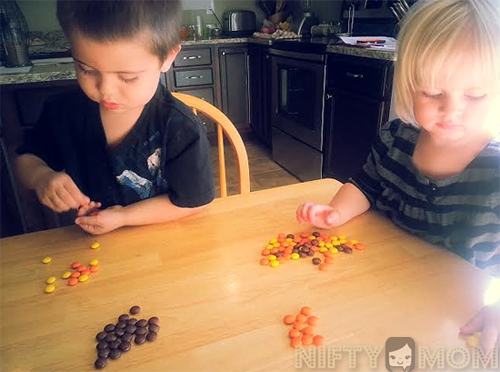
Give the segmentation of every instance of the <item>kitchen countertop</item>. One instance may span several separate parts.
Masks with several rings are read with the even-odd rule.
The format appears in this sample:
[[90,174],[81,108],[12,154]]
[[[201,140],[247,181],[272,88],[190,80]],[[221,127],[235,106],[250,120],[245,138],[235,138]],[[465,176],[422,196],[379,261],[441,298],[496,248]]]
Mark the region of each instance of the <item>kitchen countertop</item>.
[[[0,85],[10,85],[56,81],[69,80],[73,80],[77,78],[74,70],[72,61],[69,59],[65,62],[41,65],[35,64],[29,73],[5,74],[0,75]],[[389,60],[395,61],[397,53],[393,52],[340,45],[329,45],[325,47],[327,53],[335,53],[370,58]],[[219,45],[245,43],[267,45],[273,45],[273,39],[261,39],[250,37],[241,37],[239,38],[225,38],[204,40],[188,41],[181,42],[181,46]],[[30,48],[30,54],[33,49],[38,53],[44,53],[44,45]],[[45,47],[46,50],[51,48]]]

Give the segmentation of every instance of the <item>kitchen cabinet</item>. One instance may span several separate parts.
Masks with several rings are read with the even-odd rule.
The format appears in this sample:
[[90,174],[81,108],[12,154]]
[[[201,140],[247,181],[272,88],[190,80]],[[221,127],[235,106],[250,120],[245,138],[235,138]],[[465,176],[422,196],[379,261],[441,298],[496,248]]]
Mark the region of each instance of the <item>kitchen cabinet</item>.
[[271,102],[271,90],[272,86],[271,73],[271,58],[268,52],[268,46],[262,45],[250,45],[248,49],[249,55],[249,72],[250,94],[250,125],[254,135],[257,139],[268,147],[271,147],[272,139],[272,125],[270,116]]
[[249,128],[250,120],[250,98],[248,72],[248,50],[246,46],[242,47],[223,47],[219,48],[220,70],[221,80],[222,110],[239,130],[244,130]]
[[331,54],[328,56],[326,109],[325,114],[325,141],[323,172],[325,177],[331,177],[344,182],[359,172],[365,162],[380,128],[388,119],[392,92],[393,62],[368,58]]

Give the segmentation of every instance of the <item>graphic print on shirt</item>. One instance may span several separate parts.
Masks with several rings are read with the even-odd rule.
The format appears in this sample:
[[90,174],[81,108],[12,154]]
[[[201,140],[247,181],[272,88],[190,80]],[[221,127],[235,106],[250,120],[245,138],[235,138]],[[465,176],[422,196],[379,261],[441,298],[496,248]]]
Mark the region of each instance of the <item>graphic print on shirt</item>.
[[[118,182],[122,185],[129,187],[137,193],[141,199],[145,199],[154,196],[154,186],[153,182],[146,178],[142,177],[138,175],[134,172],[130,170],[124,170],[120,175],[116,177]],[[147,159],[148,170],[154,178],[160,172],[161,156],[161,148],[157,148]]]

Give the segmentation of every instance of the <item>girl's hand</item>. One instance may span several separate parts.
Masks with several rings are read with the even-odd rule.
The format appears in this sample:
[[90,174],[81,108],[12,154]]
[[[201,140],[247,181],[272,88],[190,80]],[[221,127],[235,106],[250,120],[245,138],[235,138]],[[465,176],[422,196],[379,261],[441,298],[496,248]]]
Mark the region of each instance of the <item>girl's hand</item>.
[[88,203],[87,203],[83,205],[78,208],[77,217],[87,216],[91,216],[98,213],[98,209],[103,205],[99,202],[90,201],[92,202]]
[[484,352],[486,353],[493,348],[498,341],[500,341],[500,303],[485,306],[465,325],[460,328],[460,333],[466,335],[474,334],[476,332],[482,332],[481,339],[481,346]]
[[124,224],[123,206],[116,205],[103,210],[94,210],[85,216],[77,217],[74,222],[81,227],[85,231],[93,235],[103,234],[114,230],[123,226]]
[[319,228],[328,229],[340,225],[340,212],[328,205],[311,203],[304,203],[299,206],[296,213],[297,219],[299,223],[309,223]]
[[71,209],[77,209],[82,205],[90,203],[90,199],[80,191],[80,190],[69,175],[63,172],[55,172],[51,170],[47,172],[44,172],[43,176],[39,177],[35,191],[40,202],[44,205],[50,208],[56,212],[65,212]]

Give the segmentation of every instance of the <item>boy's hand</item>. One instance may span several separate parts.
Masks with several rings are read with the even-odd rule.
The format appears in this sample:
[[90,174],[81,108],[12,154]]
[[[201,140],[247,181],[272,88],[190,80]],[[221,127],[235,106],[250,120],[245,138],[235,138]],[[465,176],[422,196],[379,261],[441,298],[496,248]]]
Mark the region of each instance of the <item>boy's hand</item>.
[[98,209],[103,205],[99,202],[90,201],[92,202],[80,206],[78,209],[77,216],[78,217],[86,216],[96,214]]
[[81,227],[85,231],[93,235],[97,235],[106,233],[116,229],[124,225],[124,215],[122,210],[123,206],[116,205],[103,210],[99,210],[97,211],[93,210],[86,216],[77,217],[74,222]]
[[35,191],[40,202],[56,212],[65,212],[71,209],[77,209],[82,205],[90,203],[90,199],[82,193],[69,175],[63,172],[55,172],[50,170],[41,176],[40,176],[36,183],[37,184]]
[[486,353],[493,348],[498,341],[500,341],[500,303],[484,306],[468,323],[460,328],[460,333],[466,335],[473,334],[476,332],[482,332],[481,339],[481,346],[484,352]]
[[296,213],[298,222],[302,224],[303,223],[309,223],[319,228],[328,229],[340,225],[340,215],[339,211],[335,209],[328,205],[311,203],[304,203],[299,206]]

